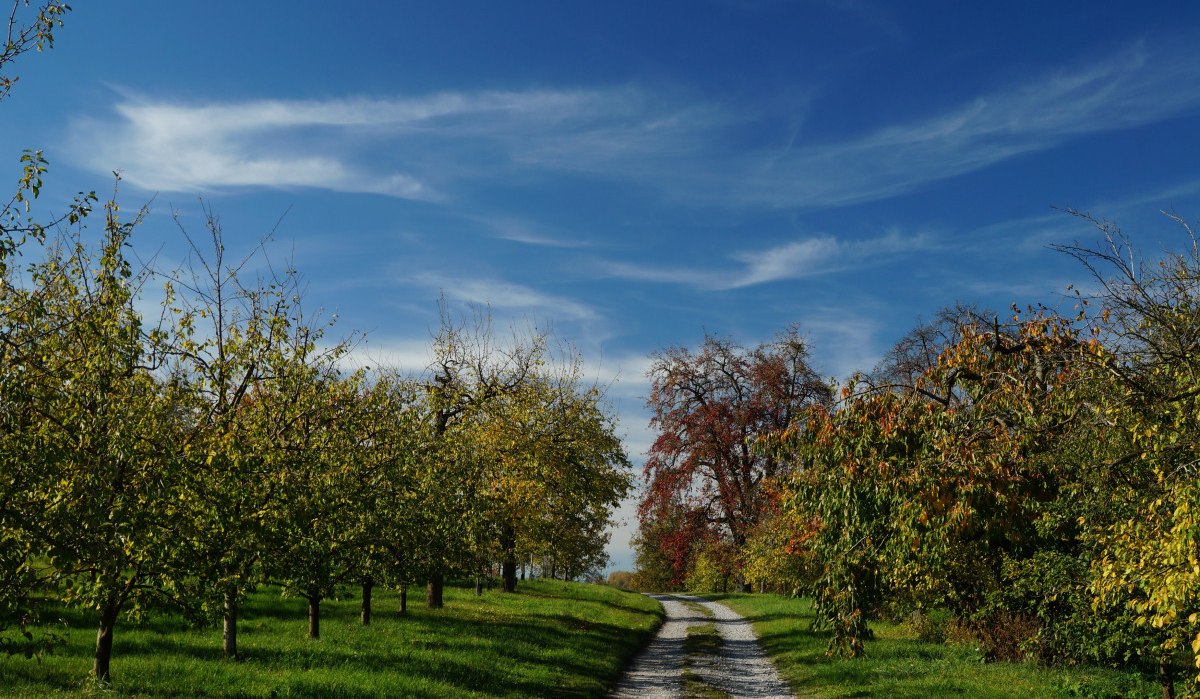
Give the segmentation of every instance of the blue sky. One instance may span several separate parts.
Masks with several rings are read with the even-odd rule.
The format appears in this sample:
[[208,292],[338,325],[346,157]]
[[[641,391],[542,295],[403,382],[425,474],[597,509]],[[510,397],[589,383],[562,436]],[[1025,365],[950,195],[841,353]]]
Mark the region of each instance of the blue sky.
[[[78,2],[52,52],[21,59],[19,85],[0,109],[0,161],[14,164],[22,148],[44,148],[52,166],[49,203],[78,190],[111,190],[111,170],[122,171],[125,207],[151,201],[152,211],[134,242],[167,262],[184,254],[171,212],[199,233],[201,196],[220,215],[230,245],[249,246],[278,223],[272,254],[292,257],[309,282],[307,302],[337,313],[342,331],[366,331],[365,361],[423,365],[440,292],[456,307],[488,303],[500,323],[527,318],[577,345],[609,392],[635,462],[651,441],[643,405],[647,354],[670,345],[697,345],[708,331],[752,345],[797,321],[810,340],[817,368],[832,378],[870,367],[907,329],[959,300],[994,307],[1061,300],[1068,283],[1087,281],[1071,261],[1046,249],[1047,243],[1095,240],[1095,231],[1053,207],[1075,207],[1118,222],[1146,254],[1184,245],[1182,231],[1159,212],[1200,217],[1200,176],[1194,163],[1200,134],[1200,5],[1193,3],[1009,3],[734,0],[675,2],[216,2]],[[629,568],[628,525],[613,536],[614,563]]]

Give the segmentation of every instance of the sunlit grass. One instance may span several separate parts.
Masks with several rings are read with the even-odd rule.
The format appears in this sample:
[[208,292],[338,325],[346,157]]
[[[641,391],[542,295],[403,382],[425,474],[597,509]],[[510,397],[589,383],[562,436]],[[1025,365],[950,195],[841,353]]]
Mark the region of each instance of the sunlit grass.
[[873,622],[876,640],[867,642],[865,659],[841,659],[826,656],[829,633],[812,629],[813,614],[807,601],[773,595],[704,595],[710,599],[719,600],[750,619],[761,642],[780,672],[800,697],[825,699],[857,697],[919,698],[951,696],[983,699],[1061,697],[1121,698],[1162,697],[1157,684],[1132,673],[1103,668],[1048,668],[1029,663],[983,663],[978,652],[972,646],[921,642],[907,626]]
[[242,661],[222,661],[220,628],[194,629],[176,614],[158,614],[138,624],[122,622],[115,633],[112,692],[99,692],[86,679],[91,667],[95,630],[88,616],[69,610],[53,613],[69,626],[68,643],[40,661],[0,656],[0,697],[87,696],[156,697],[348,697],[602,697],[630,658],[646,643],[661,620],[661,608],[650,598],[608,587],[548,581],[525,581],[516,595],[492,591],[479,598],[468,588],[446,588],[446,608],[428,611],[419,600],[411,600],[407,617],[399,617],[397,595],[376,592],[372,625],[360,626],[358,601],[350,590],[342,600],[323,603],[321,640],[306,639],[306,603],[268,589],[251,597],[245,607],[238,637]]

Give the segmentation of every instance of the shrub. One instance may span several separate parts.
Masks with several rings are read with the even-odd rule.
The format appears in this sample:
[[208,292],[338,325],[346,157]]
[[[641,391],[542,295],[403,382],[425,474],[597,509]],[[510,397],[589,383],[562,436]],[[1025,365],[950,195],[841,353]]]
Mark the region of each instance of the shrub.
[[1036,619],[1028,615],[1002,610],[995,610],[981,617],[972,625],[985,660],[1003,660],[1012,661],[1026,659],[1029,645],[1036,637],[1040,629]]

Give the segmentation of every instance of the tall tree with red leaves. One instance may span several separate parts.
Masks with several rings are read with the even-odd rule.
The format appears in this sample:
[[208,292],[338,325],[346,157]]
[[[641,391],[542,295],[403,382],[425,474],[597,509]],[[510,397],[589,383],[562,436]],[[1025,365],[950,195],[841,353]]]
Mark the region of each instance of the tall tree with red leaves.
[[[749,533],[775,506],[764,483],[778,476],[784,465],[769,454],[754,448],[757,438],[781,431],[801,418],[805,408],[830,401],[830,389],[810,366],[808,348],[795,326],[751,350],[727,340],[708,335],[696,352],[679,346],[655,354],[648,375],[653,384],[647,405],[652,411],[651,426],[658,434],[645,463],[646,492],[639,508],[640,525],[646,542],[670,543],[673,550],[660,552],[674,562],[688,558],[689,549],[714,535],[732,542],[740,551]],[[679,518],[683,512],[687,521],[705,524],[684,529],[689,536],[662,536],[661,525]],[[748,582],[739,578],[739,585],[748,592]]]

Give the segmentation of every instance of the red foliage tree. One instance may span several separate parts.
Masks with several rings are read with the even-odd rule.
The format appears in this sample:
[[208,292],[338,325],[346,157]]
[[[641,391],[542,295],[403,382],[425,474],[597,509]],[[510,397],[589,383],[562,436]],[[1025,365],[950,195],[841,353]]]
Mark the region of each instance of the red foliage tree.
[[[662,551],[675,562],[685,558],[687,550],[715,534],[741,550],[749,533],[774,506],[765,484],[778,476],[783,465],[773,455],[754,449],[756,439],[783,430],[801,418],[805,408],[830,401],[830,389],[811,368],[806,344],[794,326],[772,341],[749,350],[727,340],[708,336],[696,352],[680,346],[655,354],[648,374],[653,383],[647,405],[652,411],[651,427],[659,432],[645,463],[646,492],[638,510],[643,533],[655,532],[654,540],[670,544],[671,551]],[[704,526],[690,526],[676,532],[676,536],[663,536],[659,525],[678,518],[680,512],[688,512],[690,524],[698,519]],[[749,588],[745,580],[738,580],[742,588]]]

